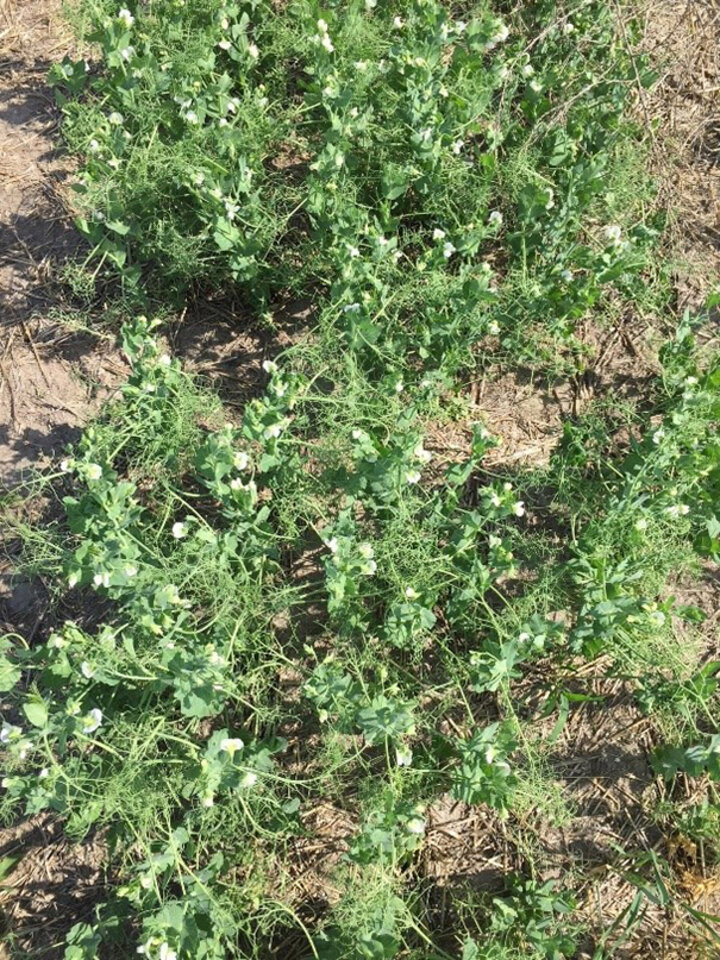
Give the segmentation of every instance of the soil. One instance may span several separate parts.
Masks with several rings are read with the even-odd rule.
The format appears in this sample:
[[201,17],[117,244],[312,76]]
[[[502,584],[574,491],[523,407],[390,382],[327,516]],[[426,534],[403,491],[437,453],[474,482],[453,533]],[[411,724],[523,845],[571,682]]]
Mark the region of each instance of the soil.
[[126,371],[113,345],[105,339],[71,331],[52,318],[59,306],[52,279],[61,264],[80,250],[82,243],[69,218],[65,199],[72,167],[58,145],[58,116],[46,78],[50,65],[70,50],[70,38],[65,34],[60,15],[61,0],[16,3],[12,0],[0,1],[0,143],[13,146],[0,157],[0,290],[4,306],[0,322],[0,489],[14,486],[77,436],[77,431]]
[[[66,303],[56,281],[61,264],[84,250],[67,211],[73,166],[58,146],[58,115],[45,78],[50,65],[73,47],[60,16],[61,0],[0,0],[0,143],[9,145],[0,158],[0,289],[4,306],[0,319],[0,488],[12,489],[59,454],[123,378],[128,368],[97,316],[96,333],[69,328],[62,315]],[[720,880],[660,832],[655,813],[664,791],[647,764],[651,733],[625,686],[606,679],[599,664],[583,680],[604,702],[577,706],[545,763],[575,816],[564,821],[530,809],[512,842],[506,824],[492,813],[442,798],[428,811],[427,841],[418,869],[435,907],[438,929],[444,926],[448,890],[469,887],[493,893],[504,876],[534,850],[551,880],[582,864],[588,877],[579,911],[589,922],[607,926],[629,909],[638,890],[628,879],[640,858],[657,852],[673,863],[673,882],[695,908],[720,914]],[[662,81],[652,93],[638,92],[638,117],[652,129],[654,166],[662,185],[662,202],[671,206],[678,311],[700,308],[720,276],[720,121],[716,103],[720,84],[720,12],[716,0],[652,0],[646,4],[645,47],[662,68]],[[505,441],[491,456],[490,465],[545,465],[565,420],[611,389],[640,397],[652,368],[648,347],[653,337],[652,319],[624,317],[614,329],[599,333],[589,326],[578,333],[589,349],[588,371],[578,380],[546,389],[517,374],[502,374],[470,386],[468,429],[439,427],[426,445],[448,460],[460,459],[467,449],[471,419],[480,419]],[[77,844],[65,838],[60,821],[44,814],[0,833],[0,856],[22,857],[0,892],[0,907],[24,957],[37,950],[50,960],[63,957],[63,936],[74,923],[91,918],[94,905],[103,898],[103,839],[95,836]],[[172,348],[195,371],[215,383],[228,406],[240,408],[263,381],[261,360],[281,349],[307,320],[306,307],[294,305],[272,332],[241,332],[231,308],[198,300],[167,329]],[[298,867],[297,885],[307,903],[333,903],[332,871],[342,856],[352,826],[345,813],[328,805],[312,812],[290,858]],[[682,916],[652,905],[636,932],[615,956],[628,960],[704,958],[703,946],[688,943]],[[0,620],[30,636],[47,601],[41,585],[13,580],[9,564],[0,565]],[[717,658],[720,585],[715,570],[699,581],[679,581],[673,593],[710,613],[703,629],[706,659]]]

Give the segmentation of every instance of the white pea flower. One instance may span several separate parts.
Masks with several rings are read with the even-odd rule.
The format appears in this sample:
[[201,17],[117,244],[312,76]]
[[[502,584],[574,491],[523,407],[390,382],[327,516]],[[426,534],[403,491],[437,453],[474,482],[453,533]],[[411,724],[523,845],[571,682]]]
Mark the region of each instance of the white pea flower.
[[402,29],[404,25],[404,21],[400,16],[396,16],[393,21],[393,25],[394,29]]
[[221,21],[220,25],[223,30],[227,30],[229,27],[229,21],[225,16]]
[[497,43],[503,42],[508,39],[509,33],[509,29],[505,23],[501,23],[496,33],[492,39]]
[[197,113],[194,111],[190,110],[186,112],[185,118],[188,123],[193,125],[198,124],[199,120]]
[[239,738],[224,738],[220,743],[220,749],[228,753],[232,758],[235,753],[241,751],[244,747],[244,742]]
[[419,442],[413,450],[414,457],[424,463],[429,463],[432,459],[432,455],[429,451],[424,448],[422,442]]
[[634,524],[635,529],[640,532],[645,531],[648,526],[648,522],[646,518],[642,517],[636,520]]
[[177,521],[172,525],[171,531],[173,538],[177,539],[181,539],[187,536],[188,531],[187,524],[181,521]]
[[495,336],[500,333],[500,326],[498,322],[493,320],[488,325],[488,331],[491,335]]
[[359,248],[353,245],[349,244],[348,243],[347,248],[348,253],[351,258],[355,258],[359,257],[360,253]]
[[334,52],[334,46],[328,34],[324,34],[321,40],[321,44],[325,50],[329,53]]
[[317,22],[317,27],[321,34],[328,33],[328,26],[325,20],[321,18]]
[[400,379],[395,383],[394,388],[395,392],[398,394],[402,393],[404,389],[404,383],[402,379]]
[[409,833],[417,836],[424,834],[426,827],[425,820],[420,817],[413,817],[406,823],[406,828]]
[[397,767],[407,767],[411,766],[413,757],[413,751],[408,747],[397,747],[395,753]]
[[563,34],[568,35],[574,32],[575,28],[573,22],[567,21],[563,26],[562,30]]
[[432,236],[434,240],[439,240],[444,239],[446,235],[444,230],[438,228],[434,228]]
[[448,259],[456,252],[456,248],[450,241],[446,241],[443,247],[443,254],[446,259]]
[[[107,161],[109,167],[115,170],[119,169],[121,165],[121,160],[114,157]],[[105,219],[104,214],[101,219]]]
[[233,458],[233,464],[236,470],[243,471],[248,467],[249,462],[249,458],[247,453],[243,451],[236,451]]
[[50,772],[48,768],[43,768],[39,771],[38,775],[38,779],[44,779],[48,777]]
[[97,139],[91,139],[89,146],[89,151],[92,153],[98,153],[100,149],[100,145]]
[[130,11],[126,8],[122,8],[117,15],[117,19],[123,23],[128,30],[134,23],[134,18]]
[[540,82],[536,80],[532,80],[529,85],[530,89],[535,93],[538,94],[542,92],[543,86]]
[[170,948],[167,942],[163,942],[160,946],[159,951],[159,960],[177,960],[177,955],[176,951]]
[[93,579],[93,583],[96,588],[101,586],[107,589],[110,585],[110,574],[106,572],[99,572],[94,575]]
[[90,664],[86,661],[82,661],[80,669],[83,676],[87,679],[91,679],[94,675],[94,670]]
[[122,59],[126,62],[130,60],[134,53],[134,48],[131,46],[127,46],[129,47],[124,48],[120,51],[120,55]]
[[405,475],[405,479],[408,484],[413,485],[417,484],[421,478],[421,473],[418,471],[408,471]]
[[74,465],[74,461],[70,459],[66,458],[60,462],[60,472],[67,473],[72,471]]
[[606,240],[613,245],[617,245],[620,243],[622,231],[619,225],[612,224],[604,227],[603,233]]
[[333,537],[324,541],[325,546],[328,548],[333,555],[337,554],[339,547],[338,541],[336,537]]
[[405,597],[410,600],[416,600],[419,596],[418,592],[411,586],[407,586],[404,592]]
[[116,111],[110,113],[108,119],[112,125],[119,126],[124,123],[124,118],[122,114]]
[[656,445],[660,445],[665,436],[665,432],[662,428],[658,428],[652,435],[652,442]]
[[206,808],[210,808],[210,807],[214,806],[214,798],[212,794],[208,794],[203,797],[202,802],[202,806]]
[[495,492],[491,495],[490,500],[491,504],[498,509],[502,504],[502,500],[500,496]]
[[525,507],[523,501],[517,501],[513,506],[513,514],[518,517],[522,517],[525,513]]
[[278,366],[274,361],[270,360],[264,360],[262,364],[262,369],[267,373],[271,375],[278,373]]
[[22,732],[20,727],[4,722],[0,731],[0,743],[7,743],[12,739],[14,739],[19,736]]
[[82,729],[83,733],[89,734],[94,732],[101,726],[103,719],[102,711],[98,708],[92,708],[87,715],[83,719],[82,724]]
[[217,45],[221,50],[226,51],[230,49],[232,45],[229,40],[220,40]]
[[358,552],[360,556],[366,559],[372,559],[374,556],[374,549],[370,543],[365,542],[358,545]]
[[257,60],[259,56],[259,49],[255,43],[251,43],[248,47],[248,53],[252,59]]
[[246,771],[240,782],[240,786],[244,788],[250,788],[256,785],[258,781],[258,775],[253,771]]
[[464,146],[464,140],[458,139],[453,142],[452,147],[452,152],[456,155],[460,154]]
[[568,269],[564,269],[560,274],[560,276],[564,281],[568,283],[572,282],[574,278],[574,274]]
[[694,376],[687,376],[684,381],[687,386],[694,386],[698,384],[698,378]]
[[133,564],[125,564],[124,571],[125,575],[129,578],[136,576],[138,571],[137,567]]
[[503,221],[503,216],[501,212],[497,210],[495,210],[490,213],[488,220],[489,224],[493,226],[500,226]]
[[371,559],[362,565],[361,569],[361,573],[367,576],[373,576],[377,571],[377,562],[373,559]]

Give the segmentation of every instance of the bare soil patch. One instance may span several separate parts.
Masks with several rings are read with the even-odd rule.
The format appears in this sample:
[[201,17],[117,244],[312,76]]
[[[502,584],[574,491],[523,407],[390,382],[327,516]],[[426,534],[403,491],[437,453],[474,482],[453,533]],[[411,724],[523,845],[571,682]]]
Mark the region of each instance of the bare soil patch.
[[69,930],[75,923],[92,921],[93,906],[102,896],[104,874],[102,865],[105,854],[105,844],[98,836],[75,844],[64,835],[61,823],[51,815],[38,815],[12,829],[0,831],[0,857],[21,858],[4,885],[0,897],[0,908],[11,933],[8,949],[0,945],[0,960],[24,956],[63,957],[64,941]]
[[58,146],[58,116],[46,77],[51,64],[69,51],[72,42],[61,19],[61,0],[37,0],[27,3],[4,0],[0,5],[0,142],[5,146],[0,161],[0,289],[4,307],[0,320],[0,489],[16,485],[32,467],[42,466],[43,456],[61,451],[126,371],[109,343],[93,336],[68,332],[48,316],[55,304],[52,278],[56,266],[79,251],[82,243],[68,215],[64,197],[73,166]]
[[643,104],[656,131],[653,158],[663,191],[663,197],[673,214],[672,235],[676,264],[675,278],[679,310],[700,308],[720,279],[720,112],[717,105],[720,88],[720,11],[715,0],[651,0],[646,4],[644,48],[662,72],[661,80]]

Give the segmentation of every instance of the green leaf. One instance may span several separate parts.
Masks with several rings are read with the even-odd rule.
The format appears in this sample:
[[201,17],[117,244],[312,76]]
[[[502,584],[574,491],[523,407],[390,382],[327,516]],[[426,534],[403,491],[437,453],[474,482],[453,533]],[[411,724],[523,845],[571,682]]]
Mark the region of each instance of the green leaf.
[[41,728],[47,726],[48,713],[46,704],[41,700],[35,700],[24,703],[23,707],[23,711],[29,722],[34,726]]
[[461,960],[479,960],[480,955],[478,946],[475,940],[468,938],[463,945],[461,957]]

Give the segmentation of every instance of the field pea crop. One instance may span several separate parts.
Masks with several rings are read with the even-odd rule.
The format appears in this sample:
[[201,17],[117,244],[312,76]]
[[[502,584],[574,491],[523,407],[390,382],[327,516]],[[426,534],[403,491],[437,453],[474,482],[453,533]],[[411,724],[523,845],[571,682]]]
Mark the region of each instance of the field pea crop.
[[[65,960],[140,955],[152,960],[401,960],[608,957],[641,924],[649,904],[676,902],[661,865],[648,854],[631,872],[635,900],[604,926],[582,909],[591,873],[583,861],[555,870],[526,836],[575,813],[553,773],[553,751],[580,707],[604,701],[583,678],[591,673],[622,682],[657,726],[649,776],[671,789],[679,772],[705,784],[687,829],[719,851],[716,665],[685,655],[679,627],[698,630],[705,613],[671,595],[674,576],[717,562],[720,551],[720,366],[700,334],[705,314],[671,317],[660,212],[634,107],[637,91],[653,83],[653,66],[632,49],[639,27],[597,0],[444,3],[439,0],[353,0],[223,3],[212,0],[80,0],[74,9],[87,54],[52,67],[68,147],[79,159],[74,212],[89,249],[83,268],[113,284],[137,309],[120,330],[128,378],[61,461],[11,501],[24,571],[44,578],[58,614],[31,641],[16,633],[0,638],[4,821],[53,810],[72,838],[103,837],[108,879],[92,918],[74,924],[63,945]],[[652,374],[635,400],[616,395],[564,421],[547,462],[528,464],[503,456],[502,427],[471,411],[467,386],[504,366],[542,384],[582,375],[593,356],[583,332],[647,307],[659,315]],[[169,353],[160,317],[171,305],[230,292],[264,327],[298,299],[311,304],[309,326],[262,363],[263,386],[238,412]],[[501,840],[514,855],[491,883],[433,874],[431,835],[447,809],[466,810],[467,830]],[[686,928],[706,936],[711,920],[690,904]]]

